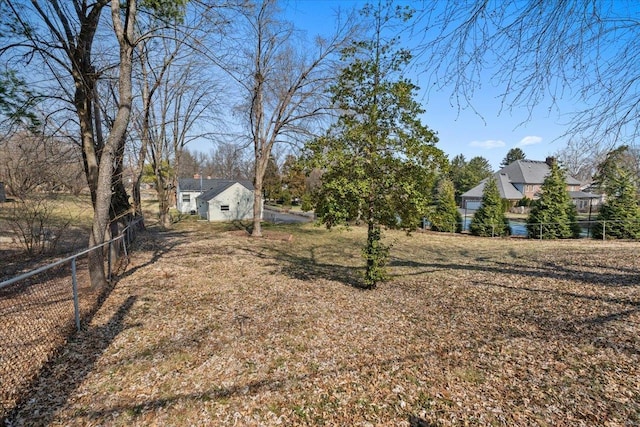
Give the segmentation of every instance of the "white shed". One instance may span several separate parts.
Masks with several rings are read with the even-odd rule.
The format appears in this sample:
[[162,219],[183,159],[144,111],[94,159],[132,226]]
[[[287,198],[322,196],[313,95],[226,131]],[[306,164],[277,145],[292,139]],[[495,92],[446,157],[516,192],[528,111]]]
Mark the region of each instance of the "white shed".
[[253,217],[254,195],[253,186],[250,182],[244,181],[236,181],[220,180],[220,184],[212,188],[200,195],[196,198],[197,210],[198,214],[209,221],[251,220]]

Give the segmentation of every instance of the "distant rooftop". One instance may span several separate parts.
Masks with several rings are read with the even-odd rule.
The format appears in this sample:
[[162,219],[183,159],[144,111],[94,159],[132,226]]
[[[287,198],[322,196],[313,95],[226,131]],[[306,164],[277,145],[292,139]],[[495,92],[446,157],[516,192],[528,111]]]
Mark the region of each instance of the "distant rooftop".
[[[523,160],[518,160],[502,168],[498,173],[508,175],[511,182],[516,184],[520,183],[529,184],[542,184],[547,175],[550,173],[550,168],[548,163],[544,161],[530,160],[525,159]],[[571,176],[566,175],[566,181],[568,185],[579,185],[582,183]]]

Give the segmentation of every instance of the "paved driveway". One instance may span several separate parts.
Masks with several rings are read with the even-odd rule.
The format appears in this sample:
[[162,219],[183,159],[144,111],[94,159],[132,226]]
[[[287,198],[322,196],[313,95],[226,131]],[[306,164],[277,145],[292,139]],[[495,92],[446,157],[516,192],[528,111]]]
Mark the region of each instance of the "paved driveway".
[[269,209],[270,208],[264,207],[263,218],[266,221],[276,224],[282,224],[305,223],[313,221],[313,218],[305,215],[291,214]]

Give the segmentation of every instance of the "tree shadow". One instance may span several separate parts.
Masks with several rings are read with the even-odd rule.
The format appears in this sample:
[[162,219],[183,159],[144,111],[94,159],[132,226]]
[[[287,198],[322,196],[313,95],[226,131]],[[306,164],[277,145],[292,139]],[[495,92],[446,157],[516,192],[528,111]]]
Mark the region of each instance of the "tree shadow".
[[419,275],[441,270],[457,270],[481,272],[489,274],[506,274],[536,278],[545,278],[549,279],[579,281],[593,285],[611,287],[636,287],[640,282],[640,273],[634,270],[609,268],[597,266],[600,269],[611,270],[605,273],[588,271],[585,266],[579,265],[572,266],[555,262],[547,262],[535,265],[526,265],[515,262],[494,261],[488,264],[489,258],[470,258],[473,262],[463,264],[446,262],[425,262],[396,258],[391,259],[389,266],[399,268],[405,267],[418,270],[409,273],[403,272],[398,272],[393,276]]
[[125,323],[125,318],[138,297],[130,296],[120,306],[105,325],[96,327],[91,327],[73,335],[65,347],[64,351],[60,351],[51,361],[44,365],[29,388],[27,393],[19,399],[17,404],[4,421],[5,425],[48,425],[53,419],[57,410],[62,407],[69,397],[77,388],[92,370],[105,349],[109,347],[117,335],[128,327]]
[[251,222],[238,220],[236,219],[232,221],[231,220],[231,225],[237,230],[242,230],[246,231],[248,235],[252,235],[251,234],[253,230],[253,223]]
[[165,255],[173,250],[180,245],[187,242],[189,233],[184,231],[149,231],[147,228],[147,239],[143,242],[134,243],[130,248],[138,252],[151,251],[152,254],[149,260],[143,263],[136,265],[132,268],[128,268],[129,260],[123,258],[125,263],[122,268],[124,271],[117,275],[117,280],[128,277],[137,271],[157,262]]
[[[78,281],[86,284],[80,290],[80,296],[85,308],[81,307],[80,322],[82,330],[78,332],[73,324],[73,317],[66,319],[57,319],[53,324],[54,329],[43,333],[54,334],[60,338],[55,344],[47,348],[49,362],[39,365],[43,361],[33,362],[28,373],[19,384],[9,392],[7,404],[0,413],[0,417],[6,415],[6,411],[15,410],[30,400],[40,381],[46,381],[46,377],[41,379],[56,361],[56,355],[65,354],[73,347],[74,341],[85,339],[87,332],[85,328],[103,305],[120,279],[127,277],[139,269],[155,263],[164,255],[186,240],[185,233],[181,232],[162,233],[146,232],[146,238],[140,238],[130,246],[130,250],[142,252],[151,250],[152,254],[148,261],[127,270],[128,260],[122,255],[120,270],[114,263],[112,280],[105,286],[98,290],[93,290],[88,287],[88,273],[84,268],[80,268]],[[66,263],[53,269],[1,290],[0,297],[7,303],[9,297],[33,294],[32,288],[46,286],[47,298],[43,301],[28,302],[30,307],[21,302],[25,310],[34,307],[41,308],[72,300],[71,289],[70,265]],[[32,346],[22,343],[27,348],[37,346],[38,340]],[[84,265],[84,260],[80,260],[79,265]],[[55,289],[57,293],[51,293]],[[41,336],[39,343],[43,341]],[[53,389],[57,389],[54,383]]]
[[[502,261],[474,257],[469,253],[468,263],[456,263],[444,261],[430,262],[423,262],[402,258],[396,258],[391,261],[390,266],[396,268],[395,277],[427,275],[436,271],[455,270],[478,273],[477,279],[469,282],[475,286],[500,288],[518,293],[522,292],[540,294],[544,300],[564,300],[571,304],[590,302],[598,303],[598,307],[594,306],[593,310],[601,310],[596,314],[574,314],[531,309],[517,313],[516,326],[520,321],[539,331],[538,339],[546,339],[559,334],[566,339],[585,340],[596,346],[607,347],[633,355],[640,355],[640,347],[636,337],[623,331],[622,338],[612,338],[602,331],[614,322],[627,320],[640,313],[640,302],[635,291],[640,291],[640,276],[637,271],[631,268],[618,269],[613,267],[596,265],[583,265],[585,262],[546,261],[528,265],[523,263]],[[566,290],[561,287],[535,287],[533,279],[541,279],[543,283],[562,281],[576,284],[572,290]],[[507,337],[520,333],[521,327],[512,326],[512,331],[498,331]],[[581,285],[603,288],[603,292],[593,292],[593,288],[582,290]],[[502,316],[513,317],[514,313],[504,312]],[[510,279],[514,284],[508,284]]]
[[[165,397],[151,399],[84,411],[81,416],[98,422],[106,420],[113,420],[115,416],[122,414],[128,414],[132,416],[134,422],[148,412],[170,407],[180,403],[186,404],[190,403],[217,401],[225,401],[232,398],[251,398],[259,393],[267,391],[271,393],[283,390],[290,386],[304,382],[313,383],[316,379],[326,377],[334,378],[339,375],[371,368],[371,361],[358,363],[354,366],[348,366],[309,373],[300,373],[296,375],[284,374],[277,376],[272,374],[255,380],[228,386],[215,386],[202,391],[181,393],[177,392]],[[375,365],[382,371],[399,364],[410,364],[421,363],[424,359],[424,354],[406,354],[406,355],[375,361]],[[423,420],[411,414],[407,413],[398,416],[416,423],[415,426],[431,426]],[[52,421],[51,417],[46,421]]]
[[[270,253],[268,256],[263,253],[253,251],[256,256],[267,259],[272,261],[269,265],[278,268],[282,273],[291,278],[299,280],[308,281],[316,279],[323,279],[338,282],[354,288],[364,289],[364,283],[362,279],[364,268],[352,266],[321,262],[317,254],[317,248],[312,247],[308,249],[308,254],[303,255],[299,254],[295,254],[290,251],[274,248],[269,249]],[[353,256],[345,248],[339,251],[342,259],[348,259]]]

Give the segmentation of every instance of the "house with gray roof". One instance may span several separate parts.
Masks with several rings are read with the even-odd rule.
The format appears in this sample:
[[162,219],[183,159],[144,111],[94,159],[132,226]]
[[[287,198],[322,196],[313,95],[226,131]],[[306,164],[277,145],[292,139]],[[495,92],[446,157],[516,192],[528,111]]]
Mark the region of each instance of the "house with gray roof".
[[254,187],[250,181],[244,180],[210,179],[197,176],[193,178],[183,178],[178,180],[177,195],[177,209],[182,213],[197,214],[201,217],[210,221],[249,220],[253,218],[254,194]]
[[[518,160],[504,167],[497,172],[493,176],[496,181],[501,198],[515,202],[525,198],[534,200],[538,198],[545,178],[549,175],[551,158],[545,161],[527,160]],[[570,176],[566,176],[567,189],[578,209],[582,210],[591,203],[597,203],[602,196],[580,191],[581,182]],[[461,206],[466,209],[473,210],[480,207],[485,184],[488,180],[484,179],[480,184],[461,195]]]

